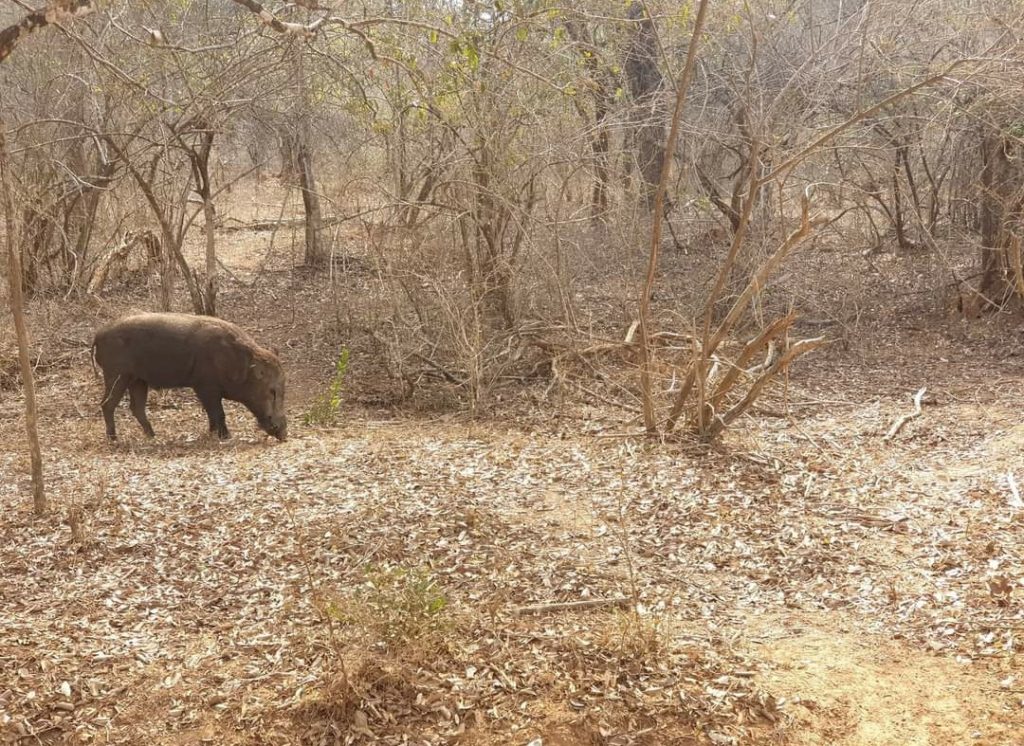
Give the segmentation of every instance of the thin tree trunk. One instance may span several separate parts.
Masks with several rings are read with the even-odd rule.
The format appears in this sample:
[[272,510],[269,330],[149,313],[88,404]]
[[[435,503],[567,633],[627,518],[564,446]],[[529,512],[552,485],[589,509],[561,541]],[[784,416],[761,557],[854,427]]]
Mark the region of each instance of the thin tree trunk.
[[204,313],[211,316],[216,316],[216,302],[219,280],[216,251],[215,232],[215,214],[212,200],[204,198],[203,206],[205,222],[206,252],[206,285],[204,295]]
[[0,123],[0,197],[4,207],[8,263],[8,279],[10,291],[10,307],[14,320],[25,401],[26,431],[30,454],[34,509],[37,514],[45,513],[47,506],[44,485],[41,452],[39,443],[34,381],[29,352],[29,341],[24,315],[20,253],[15,244],[18,235],[14,223],[14,207],[7,175],[7,152],[2,123]]
[[1007,189],[1007,161],[1004,151],[1002,138],[998,135],[989,134],[982,141],[982,167],[980,176],[981,188],[981,254],[982,277],[978,290],[983,295],[999,287],[1002,279],[1003,222],[1005,218],[1005,206],[1004,195]]
[[199,148],[189,150],[197,192],[201,197],[205,224],[204,228],[205,242],[205,287],[202,293],[201,306],[197,311],[210,316],[216,316],[216,300],[219,283],[219,277],[216,250],[215,225],[215,211],[212,195],[212,180],[210,172],[209,163],[214,137],[213,129],[208,129],[202,133]]
[[897,148],[895,157],[892,181],[893,185],[893,223],[897,240],[897,245],[900,250],[907,250],[912,247],[906,236],[904,223],[902,203],[902,192],[899,177],[900,173],[901,157],[899,148]]
[[[608,159],[610,148],[610,138],[606,120],[611,109],[613,98],[611,92],[615,84],[610,78],[610,73],[601,66],[600,58],[592,41],[592,35],[581,22],[571,21],[566,24],[566,30],[580,48],[582,61],[591,77],[594,104],[593,131],[590,140],[594,171],[594,181],[591,192],[591,220],[597,220],[606,212],[608,205],[608,185],[610,177]],[[585,108],[577,101],[577,109],[585,121],[589,118]]]
[[653,208],[664,163],[668,162],[664,156],[663,143],[664,128],[657,95],[663,84],[663,78],[657,63],[658,40],[656,26],[647,11],[646,3],[632,2],[627,9],[627,17],[636,23],[636,31],[627,50],[623,67],[633,103],[630,116],[633,125],[632,142],[637,169],[644,185],[644,194],[648,208]]
[[675,150],[681,116],[693,70],[707,8],[708,0],[701,0],[695,21],[686,60],[677,85],[675,108],[667,141],[663,153],[664,160],[655,193],[648,269],[639,304],[641,343],[641,384],[644,422],[647,433],[652,436],[657,434],[657,422],[655,416],[651,376],[652,363],[650,345],[651,332],[650,325],[650,301],[657,272],[661,235],[661,224],[664,211],[664,200],[667,189],[672,154]]
[[324,266],[327,259],[322,240],[322,217],[319,196],[316,186],[313,162],[308,143],[304,134],[298,149],[298,166],[300,187],[302,194],[306,218],[305,225],[305,251],[304,260],[306,265],[312,267]]
[[77,238],[75,251],[79,262],[78,278],[76,278],[76,284],[81,283],[87,265],[88,251],[99,206],[104,193],[111,182],[117,166],[114,162],[106,161],[100,153],[101,160],[98,177],[93,181],[90,190],[85,197],[82,220],[83,224]]
[[327,258],[322,239],[322,216],[319,195],[317,190],[311,146],[310,120],[311,114],[302,43],[296,43],[295,48],[298,92],[300,109],[295,141],[295,163],[305,211],[305,243],[304,262],[307,267],[320,267],[326,264]]

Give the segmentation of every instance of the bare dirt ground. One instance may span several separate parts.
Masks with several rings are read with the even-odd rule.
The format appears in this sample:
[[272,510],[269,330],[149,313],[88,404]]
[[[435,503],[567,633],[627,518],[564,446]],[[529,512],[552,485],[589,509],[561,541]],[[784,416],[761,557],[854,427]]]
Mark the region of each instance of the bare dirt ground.
[[[14,743],[290,744],[295,743],[628,744],[837,744],[848,746],[1024,743],[1024,668],[1017,638],[1024,624],[1024,508],[1009,481],[1024,482],[1024,339],[1019,321],[1002,315],[965,323],[910,286],[896,307],[881,307],[901,272],[875,261],[877,297],[863,290],[873,275],[836,254],[808,253],[803,269],[842,266],[844,282],[798,286],[797,269],[783,279],[811,319],[829,316],[837,343],[795,366],[789,381],[714,448],[637,440],[622,413],[586,397],[544,400],[545,384],[508,404],[514,415],[479,419],[377,407],[379,370],[355,344],[341,424],[331,428],[302,427],[301,416],[324,385],[337,349],[338,320],[306,294],[311,278],[289,269],[296,257],[285,250],[268,263],[263,285],[227,288],[223,308],[281,349],[291,377],[292,438],[282,445],[264,439],[240,407],[227,412],[236,437],[223,445],[201,437],[205,416],[184,394],[162,394],[150,406],[158,439],[146,442],[125,410],[118,414],[122,443],[107,445],[83,348],[98,321],[145,302],[142,295],[75,309],[38,299],[31,320],[40,351],[42,433],[52,514],[31,515],[17,387],[0,389],[0,739]],[[262,253],[234,233],[224,263],[240,280]],[[925,407],[890,443],[882,438],[922,385],[929,389]],[[530,607],[593,600],[586,608]],[[639,614],[619,603],[623,596],[639,600]]]

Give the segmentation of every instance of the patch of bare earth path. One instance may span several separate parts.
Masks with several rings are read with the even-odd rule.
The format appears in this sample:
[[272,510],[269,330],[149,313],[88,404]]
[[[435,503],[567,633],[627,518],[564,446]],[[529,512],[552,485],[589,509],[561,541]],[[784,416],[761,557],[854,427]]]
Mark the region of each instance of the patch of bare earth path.
[[[570,408],[517,428],[452,420],[386,420],[356,412],[334,431],[302,428],[293,412],[294,438],[280,445],[258,436],[242,410],[228,411],[237,439],[224,445],[195,437],[205,418],[188,397],[162,396],[153,403],[156,442],[142,442],[126,411],[118,413],[125,444],[106,445],[86,380],[45,383],[41,397],[52,516],[36,520],[27,504],[23,450],[13,393],[0,440],[0,735],[13,743],[750,744],[1015,744],[1024,742],[1024,678],[1017,640],[1022,613],[1024,509],[1011,494],[1007,474],[1021,481],[1021,379],[1012,362],[985,372],[913,358],[900,367],[866,369],[838,355],[822,374],[810,364],[788,390],[791,417],[766,416],[743,424],[716,451],[628,440],[609,428],[592,437]],[[882,438],[922,384],[935,396],[890,442]],[[776,414],[788,406],[778,391],[763,404]],[[623,596],[639,601],[639,615],[620,606]]]
[[760,683],[789,702],[785,710],[795,719],[789,735],[793,744],[833,744],[845,746],[885,746],[891,744],[926,746],[933,744],[1019,744],[1022,732],[991,693],[997,685],[989,674],[974,671],[966,665],[875,635],[856,632],[835,619],[809,617],[804,625],[796,616],[758,621],[752,655],[761,661]]

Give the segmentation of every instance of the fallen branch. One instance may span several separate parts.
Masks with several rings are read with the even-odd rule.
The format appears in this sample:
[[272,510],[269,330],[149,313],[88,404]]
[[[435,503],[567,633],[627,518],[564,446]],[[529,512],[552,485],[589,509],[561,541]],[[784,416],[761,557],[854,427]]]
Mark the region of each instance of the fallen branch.
[[618,401],[587,388],[581,384],[570,379],[566,379],[567,383],[576,388],[583,393],[603,403],[623,410],[631,414],[636,414],[642,411],[638,407],[630,405],[626,403]]
[[922,409],[922,400],[926,392],[926,388],[922,387],[913,397],[914,409],[911,413],[902,415],[893,424],[886,435],[883,440],[887,442],[893,439],[906,424],[910,420],[920,416]]
[[909,521],[909,517],[904,515],[889,517],[881,517],[868,514],[855,514],[847,517],[848,520],[854,521],[866,527],[873,528],[879,528],[898,533],[905,533],[907,530],[907,525]]
[[236,218],[228,217],[217,226],[218,230],[225,232],[234,232],[247,231],[260,232],[273,230],[284,227],[302,227],[305,223],[305,218],[301,218],[282,220],[271,219],[248,222],[241,221]]
[[569,602],[556,602],[518,607],[513,611],[517,615],[522,615],[555,611],[584,609],[608,606],[617,607],[626,606],[631,603],[631,599],[627,597],[612,597]]
[[411,356],[421,361],[436,372],[449,383],[460,386],[465,385],[468,379],[468,375],[460,378],[435,361],[417,352],[412,352]]
[[[304,226],[307,220],[303,217],[286,219],[272,219],[244,222],[232,217],[228,217],[224,221],[217,225],[218,230],[225,232],[237,232],[244,231],[263,232],[292,227],[296,228]],[[350,220],[354,216],[335,216],[324,218],[321,222],[324,227],[329,227]]]
[[1024,501],[1022,501],[1021,494],[1014,475],[1012,471],[1006,473],[1006,478],[1010,493],[1009,503],[1012,508],[1017,509],[1024,507]]
[[[280,228],[299,228],[306,224],[306,218],[285,218],[262,220],[254,220],[249,223],[229,216],[217,223],[217,229],[229,233],[240,230],[250,230],[254,231],[273,230]],[[369,215],[380,212],[382,208],[369,208],[350,215],[333,215],[322,220],[321,224],[326,228],[360,218],[365,215]]]

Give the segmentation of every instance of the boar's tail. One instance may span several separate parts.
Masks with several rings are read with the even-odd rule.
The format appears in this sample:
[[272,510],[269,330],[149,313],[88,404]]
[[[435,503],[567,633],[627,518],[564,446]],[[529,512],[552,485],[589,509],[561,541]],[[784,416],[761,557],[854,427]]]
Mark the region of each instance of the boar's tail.
[[90,360],[94,374],[94,376],[99,377],[99,372],[97,368],[97,362],[96,357],[97,345],[95,339],[91,345],[90,352]]

